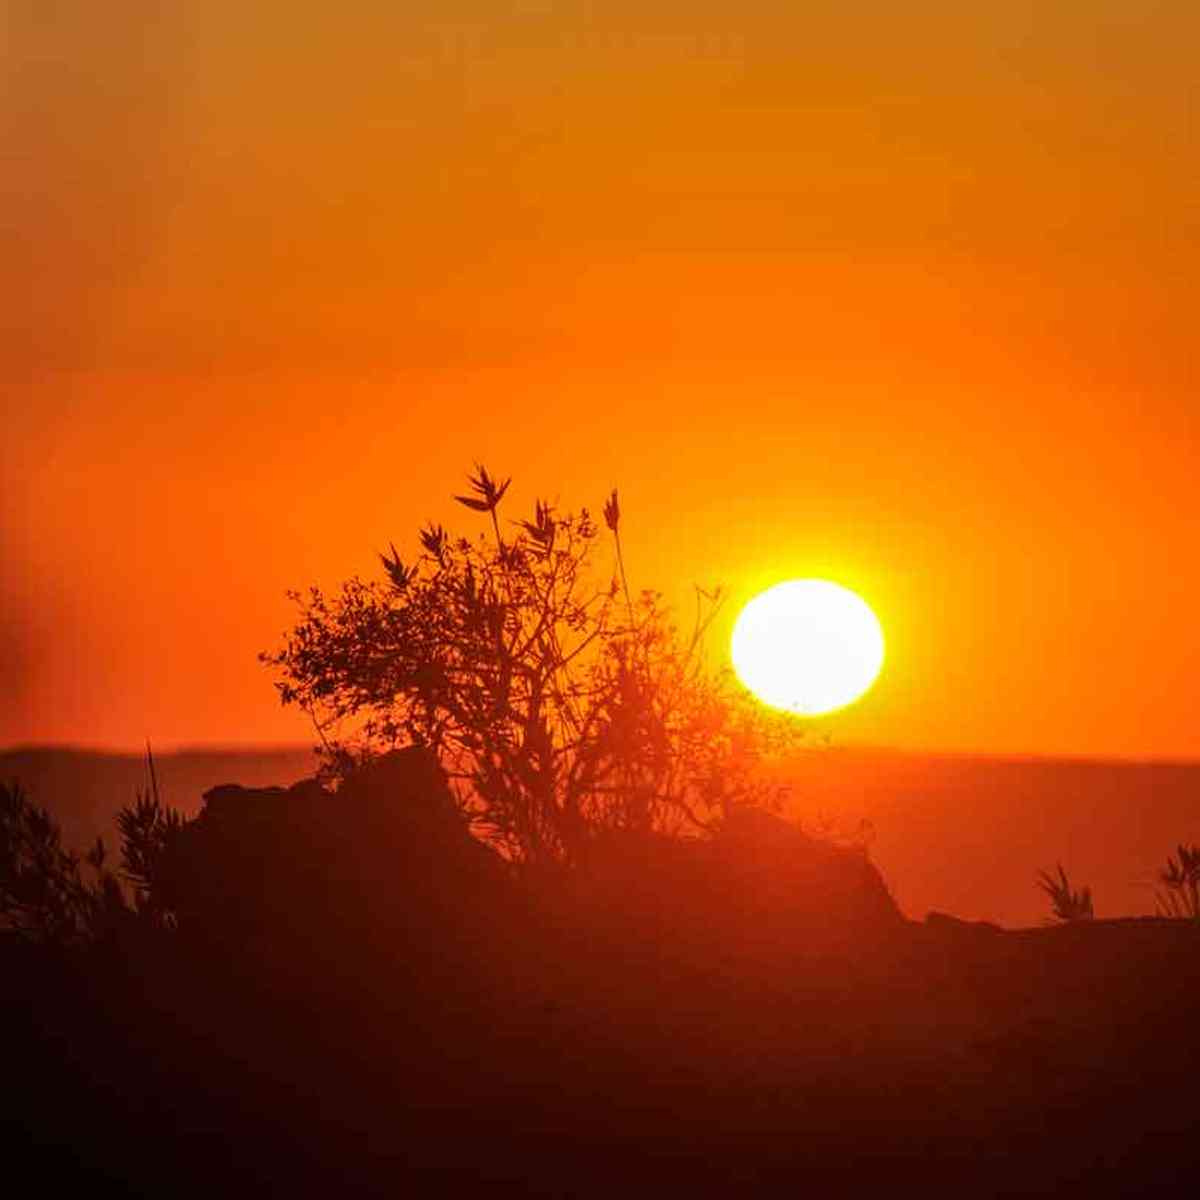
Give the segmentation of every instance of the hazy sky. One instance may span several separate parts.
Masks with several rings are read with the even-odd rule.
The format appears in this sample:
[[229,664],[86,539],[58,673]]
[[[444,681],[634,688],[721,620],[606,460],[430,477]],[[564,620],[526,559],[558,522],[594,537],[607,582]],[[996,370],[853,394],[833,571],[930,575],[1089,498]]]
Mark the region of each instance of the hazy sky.
[[373,568],[373,552],[431,517],[463,522],[446,499],[476,458],[515,478],[512,500],[597,504],[611,485],[622,488],[632,580],[685,599],[690,582],[724,582],[737,600],[787,575],[830,574],[865,594],[888,630],[890,660],[876,692],[834,725],[834,736],[914,747],[1144,756],[1199,756],[1200,408],[1195,361],[1200,180],[1196,122],[1200,7],[1191,0],[767,3],[366,2],[9,0],[0,13],[0,365],[6,414],[0,497],[0,743],[55,740],[116,744],[306,739],[304,723],[281,709],[255,653],[274,644],[291,615],[283,591]]

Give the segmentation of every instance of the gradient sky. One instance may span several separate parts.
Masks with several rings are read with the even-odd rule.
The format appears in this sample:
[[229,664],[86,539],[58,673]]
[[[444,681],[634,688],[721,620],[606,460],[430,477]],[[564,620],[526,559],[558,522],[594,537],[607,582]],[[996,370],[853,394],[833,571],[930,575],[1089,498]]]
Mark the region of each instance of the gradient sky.
[[7,398],[0,500],[0,740],[113,744],[306,740],[304,721],[280,709],[256,652],[274,645],[291,615],[283,591],[374,569],[373,552],[432,517],[469,525],[447,499],[476,458],[516,480],[511,496],[523,508],[538,495],[598,506],[609,486],[621,487],[631,581],[685,599],[690,582],[726,584],[735,602],[786,576],[828,574],[863,592],[888,630],[890,659],[876,692],[832,726],[834,738],[936,749],[1149,757],[1200,757],[1200,560],[1196,346],[1200,165],[1196,120],[1200,7],[1190,0],[723,2],[373,2],[9,0],[0,14],[0,379]]

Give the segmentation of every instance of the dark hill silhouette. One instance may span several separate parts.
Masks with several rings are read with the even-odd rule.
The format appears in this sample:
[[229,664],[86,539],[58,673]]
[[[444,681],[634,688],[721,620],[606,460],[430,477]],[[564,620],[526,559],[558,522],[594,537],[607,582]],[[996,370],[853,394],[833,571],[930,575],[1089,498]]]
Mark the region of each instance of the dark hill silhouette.
[[469,836],[431,761],[405,751],[351,778],[334,794],[310,782],[287,789],[217,786],[171,852],[164,879],[179,919],[174,931],[131,925],[80,951],[2,941],[6,1128],[18,1138],[8,1168],[37,1163],[43,1183],[68,1174],[94,1191],[106,1178],[126,1194],[422,1194],[484,1186],[523,1195],[767,1192],[817,1184],[861,1194],[918,1182],[927,1194],[1139,1193],[1174,1185],[1193,1170],[1199,1035],[1191,1000],[1200,985],[1200,925],[1135,919],[1012,932],[949,917],[904,921],[862,852],[830,847],[767,816],[747,816],[706,844],[612,837],[578,870],[523,877]]

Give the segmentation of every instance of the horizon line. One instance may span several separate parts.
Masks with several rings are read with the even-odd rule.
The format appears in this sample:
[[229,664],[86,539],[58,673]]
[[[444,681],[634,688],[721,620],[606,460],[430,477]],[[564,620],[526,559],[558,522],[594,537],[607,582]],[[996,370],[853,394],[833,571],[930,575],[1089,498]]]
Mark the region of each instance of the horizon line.
[[[1170,756],[1105,755],[1079,752],[1005,751],[892,746],[884,744],[850,741],[816,748],[812,753],[823,754],[843,752],[871,755],[994,762],[1010,764],[1054,763],[1058,764],[1166,768],[1200,768],[1200,757]],[[168,742],[157,749],[152,742],[146,743],[156,756],[178,756],[192,754],[215,754],[238,755],[307,753],[316,756],[318,747],[306,742],[201,742]],[[57,742],[24,741],[0,746],[0,756],[28,753],[60,752],[112,757],[144,757],[146,747],[69,741]]]

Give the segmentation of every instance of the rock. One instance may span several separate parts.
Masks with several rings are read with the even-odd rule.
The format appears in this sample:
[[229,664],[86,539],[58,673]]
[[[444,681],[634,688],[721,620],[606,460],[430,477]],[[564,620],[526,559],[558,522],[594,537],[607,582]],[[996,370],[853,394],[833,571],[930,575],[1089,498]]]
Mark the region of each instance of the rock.
[[863,849],[809,836],[793,823],[762,809],[735,810],[711,846],[714,865],[732,900],[750,918],[775,914],[775,921],[789,921],[804,929],[843,925],[857,931],[895,929],[905,921],[879,872]]
[[413,747],[387,754],[346,778],[335,793],[311,778],[287,788],[247,788],[231,783],[208,790],[200,817],[187,825],[172,854],[164,890],[179,915],[181,929],[205,930],[211,938],[301,943],[318,932],[326,946],[345,939],[377,942],[436,941],[440,926],[446,939],[456,939],[455,923],[475,924],[474,909],[486,910],[505,881],[502,861],[472,836],[434,756]]
[[791,823],[763,811],[746,811],[733,818],[717,836],[684,840],[649,834],[613,834],[595,841],[580,866],[574,902],[583,923],[600,927],[606,939],[618,945],[622,939],[651,941],[665,953],[696,961],[756,961],[780,965],[799,956],[838,950],[856,954],[907,925],[878,872],[864,851],[812,838]]

